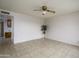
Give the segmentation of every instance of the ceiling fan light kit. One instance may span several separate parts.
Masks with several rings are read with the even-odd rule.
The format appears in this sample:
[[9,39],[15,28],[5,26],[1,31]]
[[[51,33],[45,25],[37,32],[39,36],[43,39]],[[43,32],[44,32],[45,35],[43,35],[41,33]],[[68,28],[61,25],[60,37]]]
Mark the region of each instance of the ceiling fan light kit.
[[44,11],[43,10],[42,15],[44,15],[48,12]]

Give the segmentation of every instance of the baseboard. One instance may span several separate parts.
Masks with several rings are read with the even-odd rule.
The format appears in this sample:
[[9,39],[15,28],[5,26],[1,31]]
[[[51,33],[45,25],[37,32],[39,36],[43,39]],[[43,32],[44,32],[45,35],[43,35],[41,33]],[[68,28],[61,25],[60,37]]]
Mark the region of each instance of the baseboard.
[[63,41],[53,39],[47,38],[45,39],[48,39],[56,41],[67,44],[79,47],[79,45],[70,43]]
[[63,41],[53,39],[47,38],[41,37],[43,38],[33,39],[27,41],[17,42],[13,43],[16,44],[17,44],[26,42],[36,40],[43,39],[47,39],[56,41],[67,44],[75,46],[78,46],[79,48],[79,45],[70,43]]
[[22,41],[14,42],[14,44],[17,44],[26,42],[34,40],[43,39],[43,36],[42,38],[32,39]]

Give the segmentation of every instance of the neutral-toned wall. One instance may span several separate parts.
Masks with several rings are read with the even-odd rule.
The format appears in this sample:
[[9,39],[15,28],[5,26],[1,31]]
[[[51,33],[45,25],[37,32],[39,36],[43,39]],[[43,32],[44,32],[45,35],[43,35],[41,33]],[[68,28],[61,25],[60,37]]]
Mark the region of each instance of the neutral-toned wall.
[[79,12],[75,12],[75,13],[68,14],[59,16],[56,16],[49,20],[48,19],[46,24],[48,25],[48,29],[47,33],[46,38],[59,41],[64,42],[69,44],[78,45],[79,47]]
[[[15,45],[17,43],[19,43],[31,40],[35,39],[39,39],[43,37],[42,36],[40,29],[41,29],[41,25],[43,24],[43,20],[36,18],[34,18],[34,17],[22,14],[13,12],[10,12],[10,15],[14,17],[13,21],[14,19],[14,41]],[[1,8],[1,10],[2,10],[2,9]]]
[[15,43],[27,41],[35,39],[39,39],[43,37],[42,36],[40,29],[41,29],[41,25],[43,22],[43,20],[29,16],[21,14],[14,13],[12,14],[14,17],[14,39]]

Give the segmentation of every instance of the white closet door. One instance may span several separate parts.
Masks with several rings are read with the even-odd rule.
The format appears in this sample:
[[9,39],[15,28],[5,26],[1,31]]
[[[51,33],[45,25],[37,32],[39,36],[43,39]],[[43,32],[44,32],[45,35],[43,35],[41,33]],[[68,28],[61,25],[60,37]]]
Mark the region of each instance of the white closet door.
[[0,38],[1,36],[1,22],[2,18],[1,20],[2,17],[0,15]]
[[4,31],[3,26],[4,28],[3,23],[3,18],[1,14],[0,16],[0,37],[3,37],[3,29]]

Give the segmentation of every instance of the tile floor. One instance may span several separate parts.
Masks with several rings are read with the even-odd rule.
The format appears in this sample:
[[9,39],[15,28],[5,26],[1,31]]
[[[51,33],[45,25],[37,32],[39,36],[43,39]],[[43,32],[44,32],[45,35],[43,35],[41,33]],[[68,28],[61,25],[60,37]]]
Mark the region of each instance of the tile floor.
[[52,40],[44,39],[46,40],[40,39],[36,40],[34,40],[22,43],[16,44],[16,45],[2,44],[0,46],[0,57],[4,58],[8,57],[7,58],[11,57],[12,58],[16,58],[14,57],[19,58],[79,58],[79,47],[70,45],[68,44],[63,43]]

